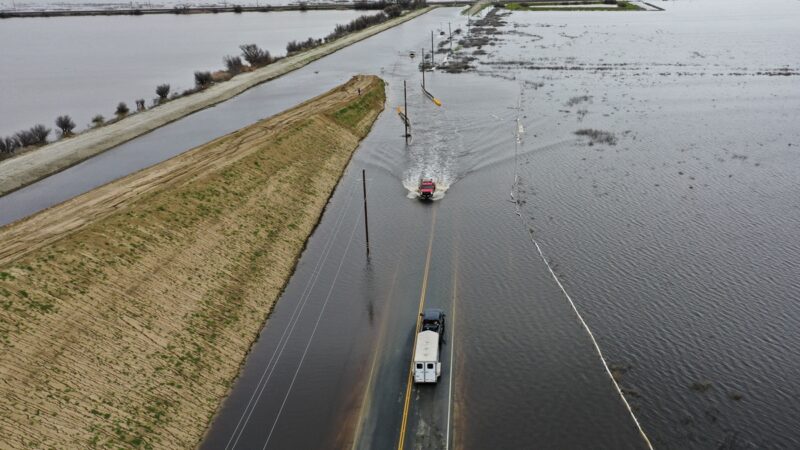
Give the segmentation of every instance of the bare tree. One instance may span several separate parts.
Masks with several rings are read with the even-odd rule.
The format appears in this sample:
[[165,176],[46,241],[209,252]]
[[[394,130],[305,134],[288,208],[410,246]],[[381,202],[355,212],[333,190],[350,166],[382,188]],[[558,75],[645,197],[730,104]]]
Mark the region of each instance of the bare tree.
[[255,44],[244,44],[239,47],[245,60],[253,67],[256,67],[269,64],[273,61],[269,52],[261,49]]
[[8,155],[12,154],[20,145],[17,139],[13,137],[7,137],[3,138],[0,138],[0,153]]
[[158,96],[160,100],[159,101],[161,102],[166,101],[170,92],[170,85],[168,84],[161,84],[156,87],[156,91],[155,91]]
[[91,121],[94,127],[99,127],[103,125],[105,121],[104,115],[98,114],[91,119]]
[[34,145],[43,145],[47,143],[47,138],[51,130],[43,125],[39,124],[31,128],[30,132],[34,137],[35,141]]
[[402,9],[399,5],[395,4],[387,6],[384,10],[384,12],[389,18],[393,18],[398,17],[402,14]]
[[241,73],[244,67],[241,58],[237,56],[224,56],[223,60],[227,70],[231,75],[235,75]]
[[28,130],[22,130],[14,134],[14,139],[18,142],[20,147],[25,147],[33,145],[36,143],[36,139],[32,132]]
[[204,89],[212,84],[213,80],[211,73],[207,71],[196,71],[194,74],[196,86],[199,88]]
[[125,116],[129,113],[129,109],[125,102],[120,102],[117,106],[115,113],[119,118],[121,118]]
[[71,136],[76,125],[69,115],[63,115],[56,118],[55,122],[56,126],[60,129],[62,136],[66,137]]

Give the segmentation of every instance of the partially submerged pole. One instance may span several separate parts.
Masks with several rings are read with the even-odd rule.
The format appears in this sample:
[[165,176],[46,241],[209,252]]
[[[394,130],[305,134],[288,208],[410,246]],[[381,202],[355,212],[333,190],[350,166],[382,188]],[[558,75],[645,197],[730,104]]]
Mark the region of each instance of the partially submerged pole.
[[424,47],[422,50],[422,86],[424,90],[425,88],[425,73],[426,65],[424,51]]
[[409,133],[408,130],[409,120],[407,104],[407,97],[406,82],[404,79],[404,112],[405,116],[404,120],[405,128],[405,134],[404,134],[406,145],[408,144]]
[[366,184],[365,169],[362,169],[362,184],[363,190],[364,212],[365,227],[366,245],[366,251],[368,258],[370,254],[369,239],[368,226],[367,205]]
[[450,50],[451,55],[452,53],[452,32],[451,25],[448,21],[449,38]]
[[431,65],[433,68],[434,60],[434,53],[435,55],[434,48],[434,32],[432,29],[431,34]]

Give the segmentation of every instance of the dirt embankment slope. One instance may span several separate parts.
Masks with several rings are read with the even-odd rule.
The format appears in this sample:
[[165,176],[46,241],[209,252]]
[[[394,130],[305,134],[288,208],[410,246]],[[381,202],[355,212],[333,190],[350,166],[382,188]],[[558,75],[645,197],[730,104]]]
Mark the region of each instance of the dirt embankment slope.
[[283,287],[305,243],[358,143],[368,132],[385,103],[383,82],[375,76],[360,76],[323,95],[283,113],[223,137],[153,167],[124,178],[0,230],[0,394],[0,448],[92,448],[96,447],[189,448],[196,445]]
[[409,12],[405,15],[348,35],[310,50],[293,55],[260,69],[240,75],[224,83],[217,84],[201,92],[174,100],[153,109],[138,113],[110,125],[90,130],[68,139],[61,140],[38,149],[4,161],[0,161],[0,196],[35,182],[121,144],[195,112],[231,98],[257,85],[302,67],[316,60],[430,11],[434,6]]

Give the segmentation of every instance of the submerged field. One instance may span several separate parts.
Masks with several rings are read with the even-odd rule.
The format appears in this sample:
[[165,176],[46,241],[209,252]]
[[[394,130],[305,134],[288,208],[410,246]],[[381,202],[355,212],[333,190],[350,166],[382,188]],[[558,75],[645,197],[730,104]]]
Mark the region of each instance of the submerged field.
[[0,230],[0,360],[0,448],[84,448],[103,447],[186,448],[195,446],[238,371],[237,360],[241,362],[287,280],[304,245],[358,143],[367,134],[384,105],[384,83],[377,77],[357,76],[344,85],[288,111],[225,136],[165,162],[122,179]]
[[77,125],[76,131],[90,128],[92,119],[97,113],[113,120],[116,105],[122,101],[135,111],[135,99],[144,99],[149,107],[156,96],[155,88],[162,83],[170,84],[172,94],[195,87],[194,71],[212,71],[224,69],[223,57],[241,55],[239,45],[254,43],[275,56],[284,55],[288,41],[325,37],[338,24],[345,24],[362,14],[358,11],[336,11],[280,12],[245,14],[162,15],[140,16],[36,18],[26,19],[4,19],[0,32],[0,51],[8,58],[15,61],[15,70],[0,71],[0,84],[13,87],[0,94],[0,136],[6,136],[40,123],[52,128],[56,116],[69,113]]

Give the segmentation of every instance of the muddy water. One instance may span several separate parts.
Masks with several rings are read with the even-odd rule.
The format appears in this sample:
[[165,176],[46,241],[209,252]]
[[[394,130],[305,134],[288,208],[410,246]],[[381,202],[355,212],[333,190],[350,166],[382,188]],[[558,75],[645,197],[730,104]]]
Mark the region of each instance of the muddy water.
[[[476,68],[490,79],[513,77],[522,85],[526,134],[519,161],[520,193],[523,212],[593,328],[612,362],[623,370],[622,383],[656,446],[668,448],[797,448],[800,444],[797,422],[800,417],[797,330],[800,204],[797,187],[800,156],[800,47],[788,43],[800,40],[800,6],[795,2],[773,2],[768,10],[750,2],[665,3],[668,12],[655,14],[551,14],[515,13],[505,18],[504,34]],[[607,134],[581,138],[574,133],[585,128],[610,133],[614,145],[600,143]]]
[[[655,445],[666,448],[797,448],[797,343],[791,331],[797,327],[798,198],[796,194],[798,82],[797,28],[798,6],[778,1],[767,13],[739,2],[666,3],[666,13],[514,13],[466,74],[431,74],[428,88],[445,103],[438,109],[419,92],[417,71],[407,52],[429,45],[429,31],[462,21],[454,10],[440,10],[319,61],[214,108],[196,114],[0,200],[4,223],[252,122],[342,82],[354,72],[377,73],[389,82],[387,108],[354,160],[242,374],[205,439],[205,448],[321,448],[356,443],[362,448],[389,448],[397,444],[405,375],[429,234],[434,230],[427,303],[458,311],[450,344],[455,348],[453,442],[463,448],[637,448],[643,445],[581,327],[529,241],[532,232],[594,332]],[[448,429],[440,392],[414,391],[413,403],[431,413],[410,416],[414,447],[443,448]],[[357,192],[359,168],[369,171],[372,258],[364,260]],[[417,175],[439,176],[449,189],[441,200],[425,205],[407,198],[409,185]],[[409,80],[413,141],[406,149],[394,107],[401,103],[403,79]],[[518,114],[525,130],[516,157],[514,135]],[[576,136],[581,128],[600,131]]]
[[5,136],[40,123],[52,128],[56,116],[70,114],[79,129],[87,128],[95,114],[102,114],[107,119],[113,118],[116,105],[123,100],[133,110],[137,99],[145,99],[149,108],[158,84],[169,83],[173,92],[181,92],[194,86],[193,72],[197,70],[218,70],[223,68],[223,56],[240,54],[239,44],[254,43],[276,55],[283,55],[288,41],[323,37],[332,31],[336,24],[348,22],[358,15],[359,11],[339,11],[287,12],[240,14],[164,15],[5,19],[0,29],[0,55],[16,62],[0,71],[0,135]]

